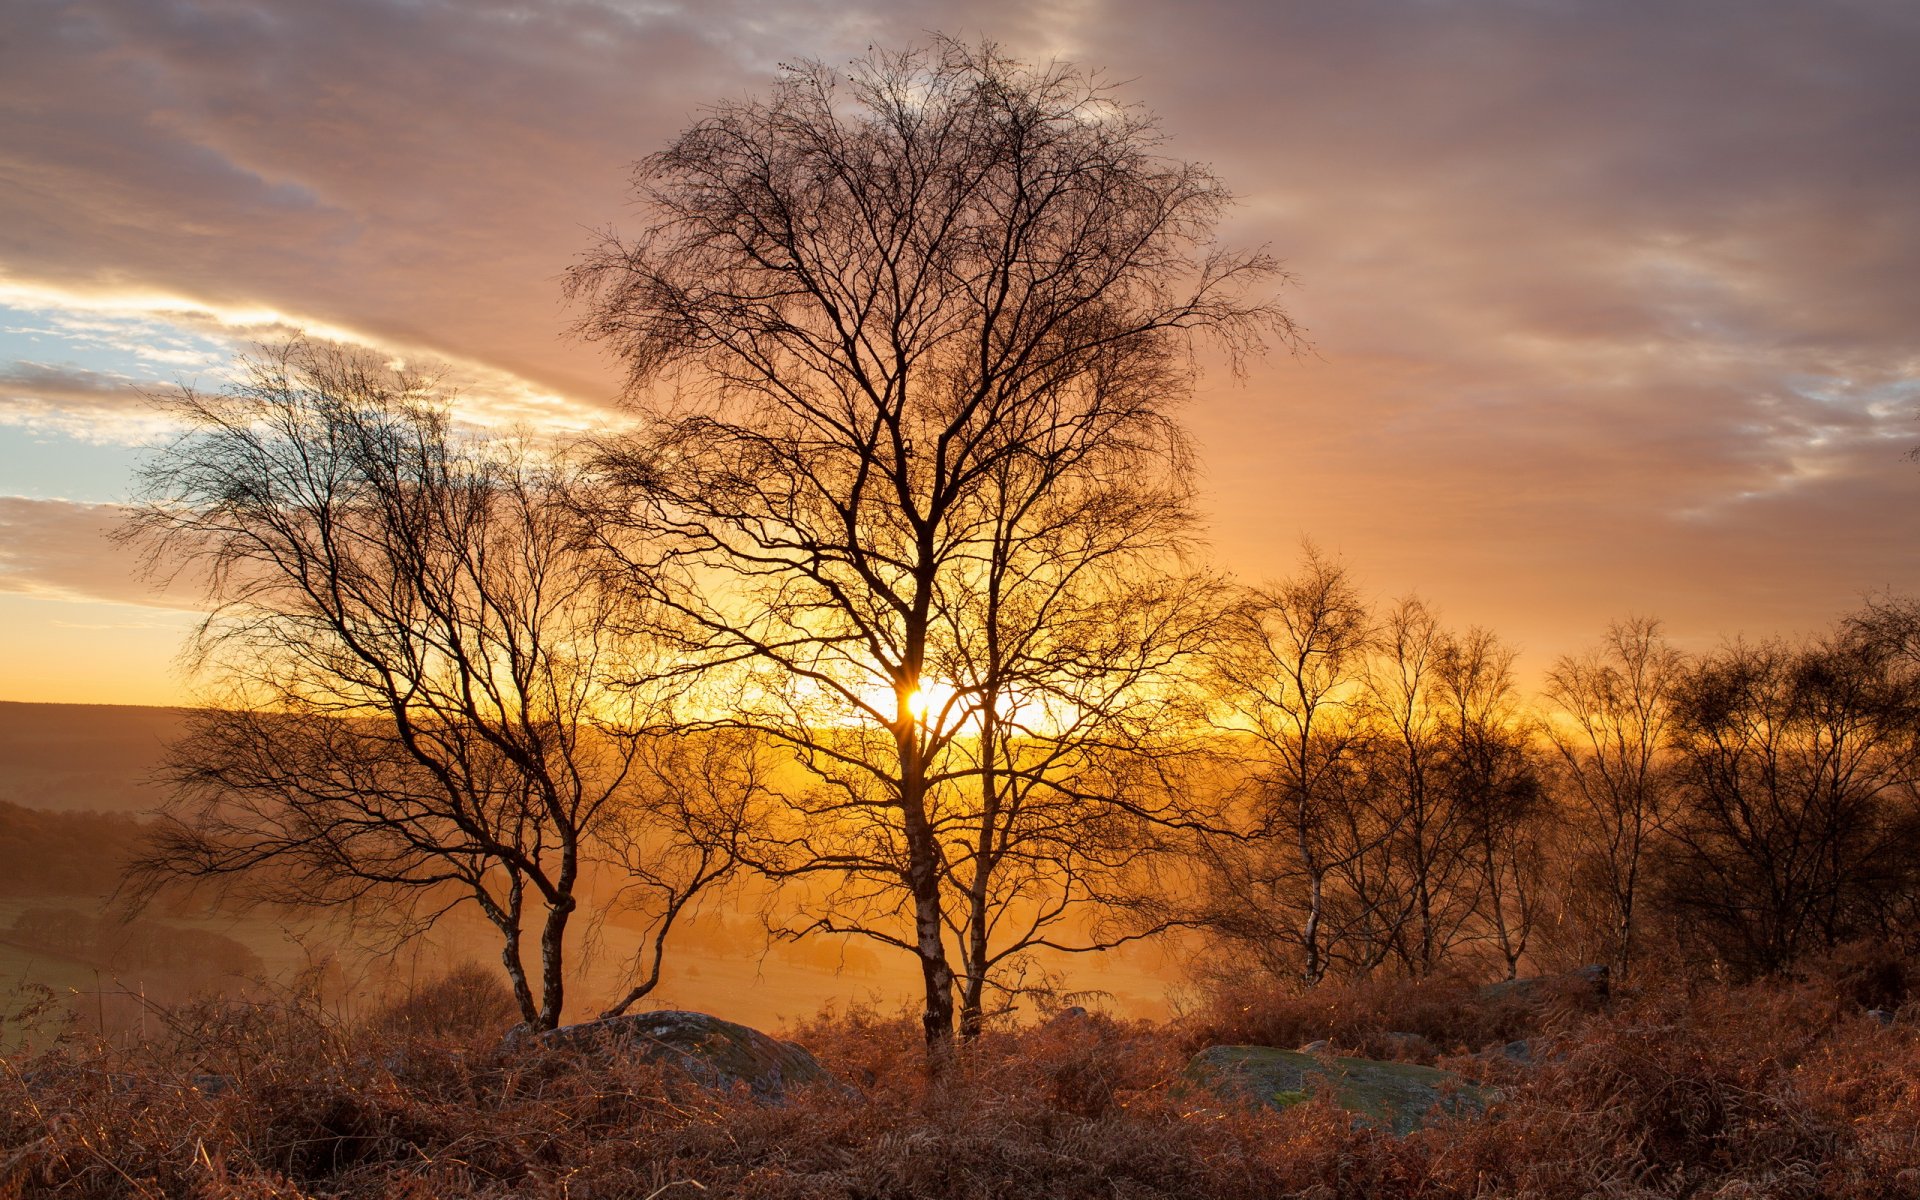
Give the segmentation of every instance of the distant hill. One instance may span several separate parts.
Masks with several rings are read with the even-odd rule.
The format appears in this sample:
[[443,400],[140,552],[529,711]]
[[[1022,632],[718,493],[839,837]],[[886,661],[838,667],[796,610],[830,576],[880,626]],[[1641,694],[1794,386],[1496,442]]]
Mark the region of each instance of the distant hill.
[[0,702],[0,800],[32,808],[60,811],[142,812],[157,807],[162,797],[149,781],[169,742],[184,730],[185,709],[139,706]]

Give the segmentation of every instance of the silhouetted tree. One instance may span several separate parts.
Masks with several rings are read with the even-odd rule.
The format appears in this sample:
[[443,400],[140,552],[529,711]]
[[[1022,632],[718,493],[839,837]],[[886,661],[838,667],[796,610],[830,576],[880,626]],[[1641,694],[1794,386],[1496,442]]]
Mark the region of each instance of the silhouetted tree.
[[1373,624],[1372,613],[1342,567],[1308,544],[1299,573],[1280,583],[1248,590],[1230,612],[1210,661],[1227,757],[1247,768],[1238,782],[1245,819],[1244,837],[1209,839],[1209,927],[1266,955],[1282,949],[1299,956],[1293,970],[1309,985],[1320,980],[1347,937],[1336,898],[1330,895],[1336,872],[1377,849],[1392,828],[1373,820],[1359,792],[1371,735],[1364,694]]
[[1657,619],[1635,618],[1611,624],[1599,646],[1580,655],[1560,657],[1548,673],[1546,696],[1553,709],[1542,723],[1546,736],[1558,753],[1560,793],[1567,807],[1566,822],[1583,865],[1596,869],[1610,913],[1610,959],[1617,978],[1629,977],[1635,951],[1636,915],[1648,847],[1670,815],[1672,781],[1667,740],[1674,692],[1682,671],[1682,657],[1663,640]]
[[1391,834],[1379,855],[1365,856],[1345,873],[1363,893],[1363,903],[1377,931],[1375,938],[1413,975],[1426,975],[1438,968],[1471,921],[1478,902],[1471,886],[1473,831],[1462,795],[1448,785],[1446,709],[1439,703],[1443,665],[1452,641],[1426,603],[1410,596],[1389,609],[1381,624],[1380,649],[1369,679],[1370,717],[1380,732],[1369,760],[1369,788]]
[[[564,942],[592,839],[618,821],[631,883],[650,896],[653,958],[629,1003],[656,981],[666,932],[689,899],[730,870],[729,835],[745,793],[731,784],[692,790],[670,770],[670,693],[633,684],[655,675],[635,644],[612,635],[614,598],[576,518],[565,462],[456,430],[436,382],[333,345],[298,339],[243,362],[240,382],[213,394],[184,389],[159,401],[183,432],[144,468],[145,497],[128,527],[162,574],[192,563],[204,569],[212,609],[193,643],[194,662],[218,702],[198,712],[166,768],[176,793],[137,876],[147,888],[181,877],[223,879],[248,897],[295,905],[346,904],[417,928],[455,905],[474,905],[501,934],[503,962],[524,1019],[551,1028],[564,1009]],[[530,981],[523,940],[535,936],[537,972]]]
[[1458,814],[1471,842],[1472,887],[1477,893],[1477,914],[1484,928],[1477,936],[1494,944],[1509,979],[1515,976],[1539,914],[1542,864],[1539,827],[1549,814],[1531,743],[1531,721],[1521,712],[1513,678],[1514,652],[1483,628],[1446,639],[1438,661],[1432,702],[1439,712],[1442,778],[1449,809]]
[[[818,778],[762,866],[778,874],[835,878],[811,927],[861,934],[912,952],[922,970],[926,1037],[936,1046],[953,1033],[956,952],[976,977],[993,969],[996,950],[979,948],[981,896],[1017,896],[994,882],[1031,852],[1045,856],[1045,875],[1067,860],[1045,829],[1106,834],[1086,805],[1143,815],[1153,803],[1056,756],[1064,743],[999,728],[1037,687],[1062,692],[1054,722],[1095,698],[1108,715],[1074,739],[1079,760],[1136,722],[1141,686],[1168,652],[1127,646],[1116,663],[1096,663],[1064,634],[1092,614],[1122,615],[1125,579],[1164,559],[1185,517],[1187,451],[1170,410],[1189,385],[1188,342],[1206,331],[1237,355],[1288,324],[1268,302],[1241,299],[1243,286],[1274,274],[1266,256],[1216,250],[1208,239],[1228,196],[1206,168],[1163,158],[1155,123],[1070,66],[1030,67],[943,39],[926,50],[872,54],[842,74],[815,63],[792,68],[766,101],[724,103],[640,166],[636,180],[652,225],[634,242],[608,235],[570,275],[588,337],[608,343],[627,365],[633,395],[670,376],[679,386],[644,409],[644,432],[609,452],[609,476],[624,487],[635,580],[690,627],[689,661],[734,667],[730,702],[741,724],[785,739]],[[1028,581],[1006,558],[1065,555]],[[1182,641],[1181,618],[1120,628]],[[1020,824],[1041,793],[1067,804],[1034,826]],[[1082,584],[1074,561],[1104,566],[1112,580]],[[1043,912],[1079,893],[1055,877]]]
[[1920,686],[1899,664],[1890,642],[1844,633],[1795,646],[1784,642],[1734,643],[1690,666],[1675,691],[1672,723],[1682,790],[1663,869],[1664,899],[1682,913],[1705,950],[1738,970],[1776,970],[1805,952],[1862,936],[1900,934],[1894,917],[1915,886],[1920,814],[1915,804],[1916,730],[1920,728]]

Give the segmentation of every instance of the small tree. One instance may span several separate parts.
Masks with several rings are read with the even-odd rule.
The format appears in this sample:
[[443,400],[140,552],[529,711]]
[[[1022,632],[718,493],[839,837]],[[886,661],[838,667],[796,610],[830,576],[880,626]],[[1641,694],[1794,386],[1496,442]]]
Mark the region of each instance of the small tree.
[[1298,974],[1308,985],[1320,981],[1346,937],[1331,890],[1338,873],[1377,848],[1389,830],[1370,820],[1359,790],[1370,730],[1364,714],[1368,656],[1373,644],[1373,615],[1341,565],[1326,559],[1309,543],[1300,572],[1283,582],[1248,590],[1233,607],[1209,662],[1229,756],[1251,766],[1242,779],[1247,838],[1214,839],[1209,857],[1217,893],[1207,922],[1218,931],[1248,944],[1296,949]]
[[1448,779],[1448,713],[1444,696],[1453,640],[1424,601],[1410,596],[1396,603],[1381,620],[1379,647],[1369,680],[1370,719],[1379,731],[1368,760],[1369,787],[1384,824],[1392,830],[1379,855],[1365,856],[1348,869],[1382,942],[1408,973],[1425,976],[1440,967],[1479,907],[1471,886],[1474,845],[1470,810]]
[[1671,814],[1671,763],[1667,744],[1674,692],[1683,664],[1679,654],[1663,640],[1658,620],[1634,618],[1612,624],[1598,647],[1582,655],[1559,658],[1548,675],[1547,698],[1555,710],[1542,725],[1560,760],[1561,793],[1570,801],[1569,826],[1586,862],[1597,866],[1611,913],[1611,962],[1617,978],[1627,978],[1634,958],[1637,914],[1648,848]]
[[[617,820],[630,831],[622,867],[649,897],[657,927],[645,986],[656,980],[665,934],[688,900],[729,872],[728,832],[747,793],[730,785],[662,804],[671,694],[629,684],[654,675],[631,642],[612,636],[614,600],[574,514],[567,466],[521,446],[456,431],[435,382],[339,347],[299,339],[243,361],[240,382],[212,395],[185,388],[158,403],[184,431],[149,462],[127,536],[141,541],[156,572],[203,567],[212,609],[193,642],[192,659],[216,702],[197,712],[166,768],[176,792],[136,876],[145,889],[179,878],[221,878],[248,897],[292,905],[346,905],[413,930],[457,906],[474,906],[500,932],[502,960],[523,1018],[536,1029],[555,1026],[564,1010],[564,943],[593,839]],[[537,942],[531,976],[524,940]]]
[[1516,977],[1539,913],[1542,866],[1539,831],[1547,810],[1530,736],[1530,721],[1522,719],[1512,673],[1515,653],[1485,629],[1473,628],[1464,635],[1449,637],[1440,657],[1433,702],[1441,714],[1443,786],[1466,828],[1473,868],[1467,875],[1477,895],[1478,938],[1494,945],[1508,978]]
[[[630,556],[636,582],[698,632],[687,653],[735,669],[738,722],[786,740],[820,781],[769,870],[838,879],[813,927],[861,934],[912,952],[922,970],[926,1037],[937,1044],[952,1034],[957,930],[981,973],[995,964],[954,892],[1007,896],[993,878],[1022,859],[993,847],[1013,827],[1006,782],[1144,814],[1109,786],[1059,788],[1071,770],[999,726],[1033,687],[1060,689],[1059,709],[1132,714],[1160,649],[1139,653],[1120,692],[1061,631],[1122,601],[1110,580],[1161,570],[1185,511],[1187,457],[1170,409],[1190,384],[1187,354],[1194,333],[1216,334],[1235,355],[1289,325],[1268,302],[1240,298],[1244,286],[1274,274],[1268,257],[1217,250],[1208,239],[1228,196],[1205,168],[1162,158],[1152,118],[1120,105],[1093,79],[1064,65],[1035,69],[941,38],[929,50],[871,55],[842,76],[816,63],[791,69],[767,101],[723,104],[638,168],[651,227],[634,242],[608,235],[570,276],[587,336],[608,343],[626,362],[634,395],[672,373],[682,387],[646,409],[646,432],[608,454],[609,474],[627,489],[624,519],[644,549]],[[1035,535],[1057,519],[1060,587],[1018,585],[999,563],[1042,546]],[[987,643],[1012,633],[1024,642],[1017,671]],[[1076,741],[1084,749],[1122,744],[1106,720]]]

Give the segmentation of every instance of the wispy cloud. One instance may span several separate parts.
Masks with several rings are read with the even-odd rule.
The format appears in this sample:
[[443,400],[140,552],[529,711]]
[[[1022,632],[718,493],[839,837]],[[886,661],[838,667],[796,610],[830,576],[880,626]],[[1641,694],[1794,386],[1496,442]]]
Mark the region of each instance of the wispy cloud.
[[110,533],[121,524],[125,511],[117,505],[0,496],[0,592],[79,602],[96,602],[189,612],[198,603],[193,580],[188,579],[163,590],[140,572],[137,554],[111,540]]

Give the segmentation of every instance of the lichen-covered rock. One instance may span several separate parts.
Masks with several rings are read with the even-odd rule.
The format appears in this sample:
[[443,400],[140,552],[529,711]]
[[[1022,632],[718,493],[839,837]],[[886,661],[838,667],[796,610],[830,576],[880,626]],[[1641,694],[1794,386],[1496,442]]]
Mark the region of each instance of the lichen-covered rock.
[[790,1088],[819,1084],[840,1087],[831,1074],[804,1048],[739,1024],[697,1012],[670,1010],[614,1017],[562,1027],[537,1035],[537,1041],[549,1046],[597,1056],[643,1060],[673,1067],[698,1084],[724,1090],[743,1084],[759,1099],[778,1099]]
[[1502,981],[1480,988],[1482,999],[1493,1001],[1514,1000],[1532,1003],[1556,996],[1566,1000],[1603,1002],[1610,998],[1610,969],[1604,965],[1589,965],[1555,975],[1524,977]]
[[1268,1047],[1225,1045],[1204,1049],[1190,1061],[1184,1074],[1224,1097],[1283,1109],[1307,1099],[1317,1090],[1326,1092],[1339,1106],[1369,1124],[1403,1135],[1421,1127],[1431,1111],[1468,1115],[1482,1113],[1493,1094],[1449,1071],[1406,1063],[1311,1054]]

